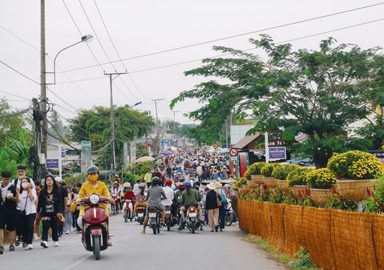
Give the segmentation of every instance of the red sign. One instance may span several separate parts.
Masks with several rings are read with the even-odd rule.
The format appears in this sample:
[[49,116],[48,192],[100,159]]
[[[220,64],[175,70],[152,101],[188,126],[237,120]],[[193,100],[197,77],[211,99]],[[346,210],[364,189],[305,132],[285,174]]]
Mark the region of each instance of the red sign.
[[238,155],[238,150],[235,148],[231,148],[229,152],[230,156],[235,157]]

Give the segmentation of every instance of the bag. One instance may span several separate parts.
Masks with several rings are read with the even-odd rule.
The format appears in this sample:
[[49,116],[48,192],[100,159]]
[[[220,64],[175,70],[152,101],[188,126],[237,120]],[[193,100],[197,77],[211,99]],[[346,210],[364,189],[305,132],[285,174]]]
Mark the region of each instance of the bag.
[[72,202],[70,205],[70,211],[71,213],[75,213],[77,209],[77,205],[76,202]]

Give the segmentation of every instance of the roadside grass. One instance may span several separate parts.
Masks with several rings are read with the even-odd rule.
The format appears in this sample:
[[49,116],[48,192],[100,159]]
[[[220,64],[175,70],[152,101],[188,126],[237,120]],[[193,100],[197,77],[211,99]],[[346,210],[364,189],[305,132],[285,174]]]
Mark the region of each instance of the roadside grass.
[[319,270],[312,262],[309,253],[302,247],[295,256],[296,257],[292,257],[281,252],[271,245],[265,240],[258,236],[253,235],[249,234],[243,239],[248,242],[255,244],[262,249],[269,253],[273,258],[282,263],[288,267],[293,270]]

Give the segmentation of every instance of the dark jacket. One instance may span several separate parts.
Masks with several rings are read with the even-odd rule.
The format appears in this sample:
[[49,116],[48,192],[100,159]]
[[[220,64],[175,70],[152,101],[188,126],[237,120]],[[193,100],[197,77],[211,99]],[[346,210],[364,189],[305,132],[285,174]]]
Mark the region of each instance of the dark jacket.
[[39,196],[37,212],[41,214],[43,216],[48,216],[53,214],[55,215],[58,213],[62,213],[63,211],[63,201],[61,197],[61,193],[56,189],[54,189],[53,192],[53,204],[54,208],[53,213],[47,213],[46,210],[46,206],[47,198],[48,194],[46,190],[42,190]]
[[206,202],[205,209],[208,210],[219,208],[218,204],[217,203],[218,194],[217,193],[215,190],[211,190],[207,193],[206,198]]

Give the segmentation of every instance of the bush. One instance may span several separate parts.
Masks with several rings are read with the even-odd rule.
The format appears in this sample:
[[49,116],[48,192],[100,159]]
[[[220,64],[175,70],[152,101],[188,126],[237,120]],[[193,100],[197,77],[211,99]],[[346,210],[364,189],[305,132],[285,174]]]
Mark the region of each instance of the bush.
[[261,174],[265,176],[266,177],[271,177],[273,171],[277,166],[281,166],[280,164],[276,163],[267,163],[261,170]]
[[357,151],[349,151],[344,153],[338,154],[333,155],[328,162],[328,169],[331,170],[338,179],[342,178],[353,179],[371,179],[377,177],[377,175],[383,172],[383,165],[380,159],[369,153],[364,152],[355,150]]
[[363,202],[364,207],[365,211],[369,212],[380,213],[384,213],[384,177],[380,177],[379,182],[379,183],[375,188],[373,192],[373,196],[370,197],[364,201]]
[[271,176],[281,180],[286,180],[287,177],[290,172],[296,169],[300,168],[301,167],[295,164],[286,164],[288,165],[284,165],[278,166],[273,170]]
[[306,178],[308,185],[312,188],[324,189],[328,189],[332,187],[336,182],[336,178],[334,174],[328,169],[326,168],[321,168],[323,169],[319,169],[313,170],[307,173]]
[[252,164],[251,164],[246,171],[244,175],[245,178],[249,180],[251,180],[251,175],[261,175],[261,172],[262,168],[267,164],[264,162],[257,162]]
[[288,186],[299,185],[306,185],[307,183],[306,177],[309,172],[315,170],[311,168],[305,168],[301,167],[294,170],[289,173],[286,179],[288,183]]
[[242,178],[237,179],[235,184],[231,187],[233,187],[233,189],[237,190],[241,188],[243,188],[241,187],[247,184],[247,179],[244,177],[240,177]]

